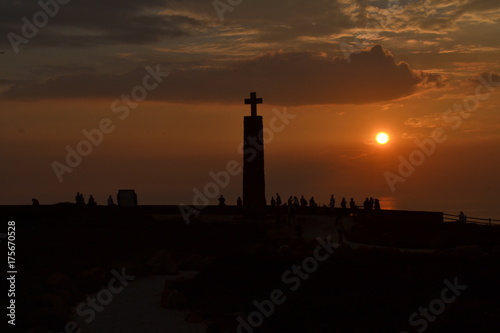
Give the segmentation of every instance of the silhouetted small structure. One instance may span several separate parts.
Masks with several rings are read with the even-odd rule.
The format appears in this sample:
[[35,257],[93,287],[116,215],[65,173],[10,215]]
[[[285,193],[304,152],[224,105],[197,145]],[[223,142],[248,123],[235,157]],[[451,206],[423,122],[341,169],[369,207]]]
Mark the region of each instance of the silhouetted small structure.
[[119,190],[117,196],[118,206],[123,207],[134,207],[138,205],[137,194],[136,196],[135,190],[131,189],[127,189],[129,190]]
[[32,205],[35,206],[39,206],[39,202],[36,198],[32,198]]

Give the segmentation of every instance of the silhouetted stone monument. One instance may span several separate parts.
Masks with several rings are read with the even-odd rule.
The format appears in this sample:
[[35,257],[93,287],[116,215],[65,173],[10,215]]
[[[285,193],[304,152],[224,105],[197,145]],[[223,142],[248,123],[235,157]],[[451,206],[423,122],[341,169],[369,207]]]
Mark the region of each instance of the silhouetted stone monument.
[[263,117],[257,115],[257,104],[263,104],[262,98],[257,98],[255,92],[252,92],[250,98],[245,100],[245,104],[251,104],[251,116],[244,116],[244,127],[243,182],[243,211],[245,216],[252,218],[259,218],[265,215],[266,202],[265,195],[264,151],[263,128]]

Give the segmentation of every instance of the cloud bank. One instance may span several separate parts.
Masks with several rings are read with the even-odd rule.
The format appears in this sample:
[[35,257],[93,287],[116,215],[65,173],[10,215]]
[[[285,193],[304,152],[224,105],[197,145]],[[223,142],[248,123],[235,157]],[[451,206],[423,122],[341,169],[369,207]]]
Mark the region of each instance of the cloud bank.
[[[266,103],[278,105],[358,104],[387,101],[413,94],[419,87],[439,84],[440,80],[439,76],[411,69],[407,63],[395,61],[394,56],[379,44],[372,48],[351,55],[350,62],[344,59],[336,58],[331,59],[321,54],[304,52],[300,53],[287,53],[281,52],[271,53],[249,60],[233,62],[223,67],[213,67],[208,69],[180,68],[172,70],[170,76],[147,99],[167,102],[239,104],[249,91],[256,91],[266,99]],[[131,88],[141,83],[145,72],[141,67],[121,75],[84,73],[59,76],[44,82],[19,82],[14,84],[3,94],[2,98],[13,99],[114,98],[123,93],[129,92]],[[164,65],[161,69],[166,70],[168,65]]]

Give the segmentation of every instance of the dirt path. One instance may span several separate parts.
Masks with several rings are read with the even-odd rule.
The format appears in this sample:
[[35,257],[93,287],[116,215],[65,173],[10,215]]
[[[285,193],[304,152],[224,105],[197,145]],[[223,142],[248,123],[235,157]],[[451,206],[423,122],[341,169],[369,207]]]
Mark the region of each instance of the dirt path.
[[[121,293],[114,295],[112,302],[104,308],[103,312],[97,312],[94,320],[87,324],[81,322],[82,333],[135,333],[139,332],[158,333],[172,332],[181,333],[204,333],[206,330],[206,325],[200,324],[192,324],[185,321],[187,312],[168,310],[160,307],[160,302],[161,294],[165,280],[173,277],[159,276],[150,276],[132,281]],[[84,317],[79,320],[83,321]]]

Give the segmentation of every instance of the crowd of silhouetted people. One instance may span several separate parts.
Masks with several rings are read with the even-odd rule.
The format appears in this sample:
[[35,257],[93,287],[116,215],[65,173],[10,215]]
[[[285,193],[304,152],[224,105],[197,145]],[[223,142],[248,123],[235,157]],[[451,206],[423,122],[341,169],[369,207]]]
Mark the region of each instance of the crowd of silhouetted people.
[[[276,192],[276,197],[272,197],[270,202],[270,206],[273,207],[285,206],[299,208],[297,207],[302,207],[317,208],[318,206],[313,195],[308,201],[302,194],[300,199],[296,196],[290,196],[285,204],[283,203],[280,195]],[[376,211],[381,209],[380,200],[372,197],[368,198],[368,196],[363,203],[363,210],[366,212]],[[359,207],[355,201],[352,197],[349,202],[349,211],[347,207],[348,203],[345,197],[343,197],[340,203],[340,208],[345,212],[358,213]],[[333,194],[332,194],[329,200],[328,207],[332,210],[336,208],[336,200]]]
[[[308,201],[302,194],[298,199],[298,196],[289,196],[286,202],[283,202],[278,192],[276,196],[272,196],[270,202],[270,207],[288,207],[289,215],[294,215],[299,210],[305,212],[306,210],[310,213],[315,211],[319,206],[314,197],[312,195]],[[360,208],[355,202],[354,198],[350,198],[349,203],[343,196],[339,207],[336,206],[336,200],[333,194],[332,194],[329,200],[328,206],[323,206],[328,208],[333,212],[335,208],[340,208],[344,214],[356,214],[360,213]],[[372,197],[366,197],[363,203],[363,213],[369,213],[373,211],[378,211],[381,209],[380,200]],[[226,207],[226,200],[222,194],[218,199],[219,203],[219,207]],[[243,202],[240,196],[238,197],[236,203],[238,207],[243,207]]]
[[[302,194],[300,198],[290,195],[286,202],[283,202],[278,192],[276,196],[272,196],[270,203],[270,207],[287,207],[288,215],[293,217],[299,209],[304,212],[314,213],[319,206],[312,195],[308,201]],[[336,207],[336,200],[333,194],[332,194],[329,200],[328,208],[333,212],[335,208],[340,208],[344,214],[355,214],[359,213],[359,207],[355,202],[354,198],[350,198],[349,205],[349,210],[347,206],[348,202],[344,196],[340,203],[340,207]],[[363,203],[363,212],[368,213],[380,210],[381,208],[379,199],[369,198],[367,197]],[[97,206],[97,203],[92,195],[90,195],[86,203],[83,193],[77,192],[75,199],[76,206]],[[218,199],[219,207],[226,207],[226,198],[221,194]],[[116,206],[111,195],[107,199],[107,206]],[[238,197],[236,203],[238,207],[243,207],[243,202],[240,196]],[[38,200],[33,199],[33,205],[39,205]]]
[[89,196],[87,203],[85,203],[85,199],[83,194],[78,192],[77,193],[75,197],[75,201],[76,205],[81,206],[87,205],[88,206],[96,206],[97,204],[97,203],[92,195]]
[[[85,199],[83,193],[77,192],[76,196],[75,197],[75,202],[77,206],[86,206],[84,205],[91,206],[97,206],[97,203],[92,195],[89,196],[87,203],[85,203]],[[115,204],[111,195],[108,196],[107,202],[108,206],[115,206]]]

